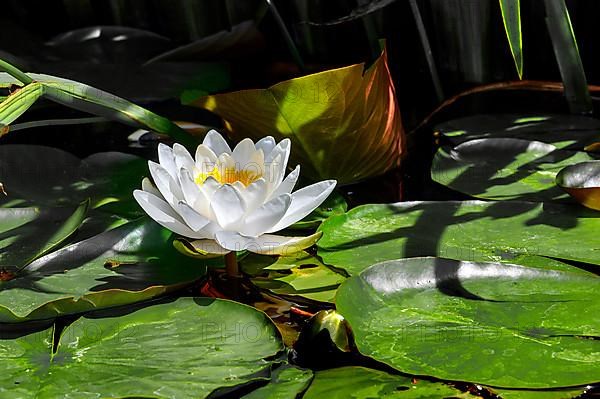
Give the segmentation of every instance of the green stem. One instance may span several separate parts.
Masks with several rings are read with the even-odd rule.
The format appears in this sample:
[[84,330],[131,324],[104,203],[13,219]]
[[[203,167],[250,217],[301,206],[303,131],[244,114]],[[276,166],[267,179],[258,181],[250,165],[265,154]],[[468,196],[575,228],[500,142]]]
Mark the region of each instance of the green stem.
[[4,71],[25,85],[32,83],[33,79],[23,72],[14,66],[9,63],[5,61],[0,59],[0,70]]

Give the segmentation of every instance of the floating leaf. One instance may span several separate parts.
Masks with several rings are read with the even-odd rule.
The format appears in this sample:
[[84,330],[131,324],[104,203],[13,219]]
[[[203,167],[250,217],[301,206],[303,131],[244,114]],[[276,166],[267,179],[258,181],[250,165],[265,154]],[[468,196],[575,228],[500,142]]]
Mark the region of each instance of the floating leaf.
[[445,202],[402,202],[394,204],[366,205],[355,208],[344,215],[330,217],[318,229],[324,233],[318,244],[318,254],[326,264],[342,268],[353,276],[374,263],[394,259],[419,256],[436,256],[460,260],[513,261],[534,255],[585,262],[600,265],[600,241],[598,237],[600,222],[596,212],[574,205],[545,204],[511,201],[493,202],[471,201],[449,201]]
[[338,191],[334,190],[324,202],[312,212],[302,220],[288,227],[288,229],[310,229],[318,227],[321,222],[331,216],[346,213],[348,205],[345,199]]
[[546,201],[566,200],[570,198],[555,183],[555,177],[560,170],[568,165],[594,159],[586,153],[558,149],[555,145],[540,142],[509,138],[487,138],[468,141],[460,144],[453,148],[440,148],[433,159],[431,174],[433,180],[452,189],[478,198],[496,200],[515,200]]
[[[65,314],[69,314],[141,301],[184,286],[204,276],[206,272],[205,263],[179,255],[172,246],[169,238],[172,233],[146,218],[142,218],[82,241],[70,245],[37,259],[24,268],[17,270],[13,267],[6,270],[15,274],[7,281],[0,281],[0,323],[45,319]],[[18,234],[30,224],[23,224],[31,212],[24,209],[22,219],[13,219],[13,226],[20,226],[7,231],[13,234]],[[5,264],[5,254],[13,255],[9,246],[0,259]],[[2,217],[3,230],[7,230],[6,218]],[[34,226],[39,229],[43,224],[36,220]],[[14,210],[0,209],[0,214],[9,212]]]
[[11,339],[0,337],[0,351],[3,355],[3,371],[0,377],[0,395],[4,397],[35,397],[41,399],[51,399],[62,397],[68,392],[106,398],[147,397],[166,399],[205,398],[218,389],[238,387],[253,382],[265,380],[274,358],[283,348],[277,329],[266,315],[250,307],[229,301],[201,298],[184,298],[173,302],[147,307],[121,317],[91,318],[80,318],[64,329],[57,343],[57,350],[53,353],[53,328]]
[[89,204],[86,200],[74,211],[70,209],[40,209],[31,207],[27,208],[0,208],[0,250],[0,268],[9,269],[13,272],[25,266],[56,248],[77,230],[83,222],[88,210]]
[[338,286],[344,281],[345,277],[325,265],[314,256],[302,251],[292,255],[279,257],[275,260],[269,256],[250,254],[241,261],[242,272],[252,275],[252,282],[260,288],[265,289],[279,295],[298,296],[321,302],[332,302]]
[[600,120],[588,117],[573,115],[551,114],[481,114],[447,121],[435,126],[434,130],[456,145],[473,139],[490,138],[511,138],[535,141],[556,145],[557,147],[578,150],[583,150],[585,146],[600,140]]
[[590,161],[568,166],[561,170],[556,177],[556,184],[562,188],[580,203],[591,209],[600,210],[600,161]]
[[404,137],[399,111],[396,101],[395,92],[387,65],[387,56],[385,50],[371,67],[364,71],[364,63],[323,72],[281,82],[267,89],[248,90],[208,96],[195,101],[192,105],[205,108],[221,116],[235,139],[247,137],[258,139],[271,134],[278,140],[288,137],[292,140],[292,163],[301,163],[305,173],[312,178],[336,178],[341,183],[353,182],[381,174],[397,165],[403,152]]
[[549,390],[525,390],[507,389],[487,388],[502,399],[565,399],[578,398],[586,392],[587,388],[585,387],[580,387]]
[[97,153],[82,160],[67,152],[55,148],[31,145],[1,145],[0,150],[0,178],[8,195],[0,195],[0,206],[63,205],[76,205],[90,197],[92,208],[105,210],[114,214],[137,217],[143,214],[133,199],[132,193],[141,183],[142,178],[147,175],[147,161],[134,155],[115,152]]
[[584,274],[574,267],[574,272],[536,269],[510,264],[461,262],[438,258],[413,258],[389,261],[375,265],[348,280],[340,288],[336,297],[337,308],[352,326],[358,349],[363,353],[406,373],[433,376],[440,379],[466,381],[508,388],[547,388],[580,385],[595,382],[600,374],[600,341],[594,338],[600,337],[600,299],[588,293],[600,290],[600,278],[590,273]]
[[423,399],[453,397],[464,397],[459,391],[442,383],[423,380],[413,383],[409,377],[361,367],[350,366],[339,368],[317,371],[311,384],[303,399],[364,399],[379,398],[402,399]]
[[244,399],[276,399],[295,398],[303,392],[308,386],[313,376],[313,372],[310,370],[284,366],[275,370],[272,374],[271,380],[269,384],[263,387],[257,389],[249,394],[242,397]]
[[523,64],[522,41],[521,25],[520,6],[520,0],[499,0],[503,21],[510,48],[515,64],[519,79],[522,79],[523,73]]

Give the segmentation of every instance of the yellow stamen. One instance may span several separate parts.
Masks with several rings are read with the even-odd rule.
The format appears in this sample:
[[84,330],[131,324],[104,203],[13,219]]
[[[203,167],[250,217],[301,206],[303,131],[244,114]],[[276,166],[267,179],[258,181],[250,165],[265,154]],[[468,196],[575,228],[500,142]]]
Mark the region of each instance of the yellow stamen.
[[238,181],[247,186],[261,177],[260,174],[255,171],[249,170],[237,170],[234,168],[225,168],[222,172],[216,165],[209,173],[199,173],[195,179],[196,184],[203,185],[207,178],[212,177],[220,183],[223,184],[231,184]]

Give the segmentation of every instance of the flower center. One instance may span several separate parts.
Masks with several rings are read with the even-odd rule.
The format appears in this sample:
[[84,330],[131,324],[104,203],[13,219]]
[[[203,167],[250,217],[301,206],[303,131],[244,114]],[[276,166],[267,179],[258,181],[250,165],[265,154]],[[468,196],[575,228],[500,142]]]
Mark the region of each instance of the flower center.
[[217,180],[221,184],[231,184],[238,181],[247,186],[261,177],[261,175],[258,171],[242,169],[243,170],[238,170],[235,168],[225,168],[222,170],[216,165],[210,172],[206,173],[201,172],[196,176],[195,181],[196,184],[203,185],[207,178],[212,177]]

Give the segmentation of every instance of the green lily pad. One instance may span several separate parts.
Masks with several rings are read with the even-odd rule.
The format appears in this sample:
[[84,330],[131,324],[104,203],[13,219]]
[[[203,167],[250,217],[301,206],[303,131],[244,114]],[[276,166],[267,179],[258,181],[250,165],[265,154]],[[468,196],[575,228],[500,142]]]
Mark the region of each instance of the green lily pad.
[[318,227],[322,221],[331,216],[345,213],[347,211],[348,205],[345,199],[339,192],[334,190],[330,196],[317,208],[302,220],[291,225],[288,229],[312,229]]
[[589,144],[600,141],[600,120],[588,117],[563,114],[534,114],[530,115],[514,114],[481,114],[447,121],[435,126],[434,130],[438,132],[456,145],[473,139],[490,138],[515,138],[542,142],[564,147],[581,150]]
[[421,399],[431,398],[462,397],[461,392],[445,384],[423,380],[412,383],[411,378],[401,375],[396,375],[377,370],[360,367],[349,366],[340,368],[317,371],[311,384],[303,399],[367,399],[376,398]]
[[586,392],[587,388],[585,387],[576,387],[574,388],[548,390],[523,390],[507,389],[487,388],[502,399],[570,399],[579,397]]
[[595,212],[576,205],[547,204],[511,201],[493,202],[471,201],[423,202],[419,201],[360,206],[343,215],[331,217],[320,226],[323,236],[318,243],[318,254],[326,264],[342,268],[352,275],[377,262],[400,258],[422,256],[437,256],[460,260],[510,261],[526,256],[542,256],[600,265],[600,240],[597,235],[600,230],[600,219]]
[[23,267],[57,247],[76,231],[84,220],[90,203],[86,201],[79,206],[75,211],[58,208],[41,210],[37,208],[0,208],[0,250],[0,268],[18,269]]
[[267,379],[274,357],[284,349],[279,334],[274,325],[265,314],[247,306],[230,301],[201,298],[184,298],[174,302],[147,307],[121,317],[91,318],[85,317],[77,320],[61,332],[54,354],[52,349],[54,332],[53,328],[12,339],[0,338],[0,351],[3,355],[3,371],[0,377],[0,397],[35,397],[39,399],[63,397],[67,393],[80,397],[120,398],[125,397],[168,398],[205,398],[218,388],[233,387]]
[[171,233],[147,218],[143,218],[73,244],[39,258],[22,269],[12,268],[7,269],[13,276],[5,281],[0,281],[0,322],[8,323],[51,318],[56,316],[121,305],[141,301],[184,286],[204,276],[206,272],[205,263],[182,256],[171,246]]
[[313,376],[313,372],[311,370],[288,366],[284,366],[275,370],[272,374],[270,383],[263,387],[257,389],[249,394],[242,397],[244,399],[276,399],[295,398],[307,388]]
[[561,170],[556,177],[556,184],[572,196],[574,200],[591,209],[600,210],[600,161],[596,161],[584,162],[570,165]]
[[593,157],[584,152],[561,150],[552,144],[511,138],[486,138],[468,141],[460,144],[453,148],[440,148],[433,159],[431,174],[433,180],[452,189],[478,198],[496,200],[569,201],[570,197],[559,187],[555,184],[555,177],[562,168],[577,163],[593,160]]
[[467,381],[507,388],[550,388],[580,385],[597,382],[600,371],[600,300],[590,293],[600,289],[600,279],[597,275],[559,270],[543,270],[508,264],[463,262],[431,257],[393,260],[374,265],[346,281],[339,289],[336,298],[337,309],[351,324],[359,351],[406,373],[431,376],[447,380]]
[[0,180],[3,184],[7,195],[0,195],[0,207],[30,206],[35,205],[57,206],[76,205],[89,198],[93,209],[102,210],[107,213],[121,215],[131,218],[140,217],[143,213],[132,197],[133,190],[140,187],[142,178],[147,175],[147,161],[137,156],[115,152],[96,153],[82,160],[67,152],[55,148],[32,145],[2,145],[0,149]]
[[251,254],[244,258],[241,262],[242,271],[252,276],[252,282],[257,286],[278,295],[297,296],[320,302],[332,302],[338,287],[346,278],[325,265],[317,258],[303,251],[291,255],[279,257],[275,259],[270,256]]

